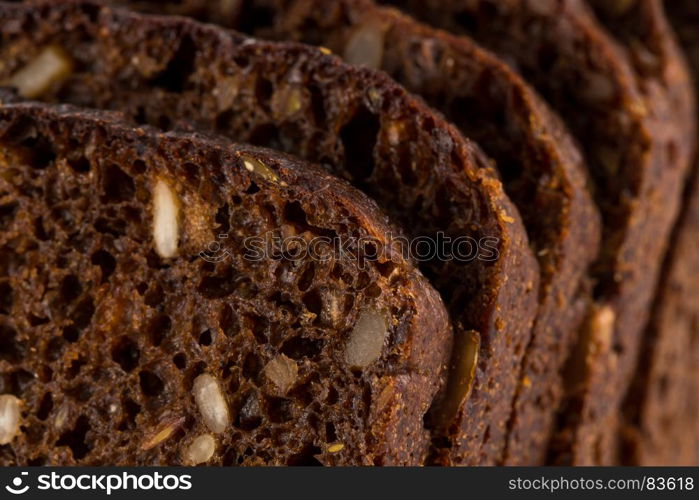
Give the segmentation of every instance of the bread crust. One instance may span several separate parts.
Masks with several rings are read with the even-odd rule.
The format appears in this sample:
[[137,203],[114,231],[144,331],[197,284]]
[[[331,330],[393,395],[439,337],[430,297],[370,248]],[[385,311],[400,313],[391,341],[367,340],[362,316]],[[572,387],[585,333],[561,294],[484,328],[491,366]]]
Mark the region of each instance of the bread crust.
[[[699,295],[697,287],[697,273],[699,269],[699,255],[695,244],[699,236],[699,165],[696,161],[685,187],[682,213],[674,229],[656,297],[634,381],[625,401],[621,452],[623,463],[629,465],[665,465],[689,466],[699,464],[699,435],[696,431],[698,379],[697,306]],[[667,14],[691,65],[696,85],[699,68],[699,5],[690,1],[666,2]],[[664,22],[662,17],[657,17],[658,22]]]
[[[602,253],[593,270],[595,305],[589,310],[587,325],[582,331],[568,367],[568,390],[551,451],[553,462],[577,464],[606,464],[617,460],[609,429],[617,428],[616,417],[636,364],[642,331],[646,323],[669,233],[678,212],[681,184],[689,166],[694,134],[686,121],[686,113],[678,115],[669,88],[678,88],[689,108],[693,105],[686,68],[668,43],[651,48],[662,67],[657,80],[652,74],[637,72],[625,47],[604,30],[587,4],[578,0],[561,0],[543,3],[520,0],[513,2],[439,0],[415,1],[390,1],[410,8],[416,15],[451,31],[470,34],[519,70],[561,115],[582,145],[595,188],[595,198],[603,217]],[[607,328],[611,316],[611,336]],[[606,326],[600,330],[600,318]]]
[[[519,76],[495,56],[476,45],[469,37],[457,37],[420,23],[395,10],[379,7],[370,0],[341,0],[329,5],[321,0],[254,0],[241,3],[238,10],[225,16],[209,2],[193,1],[177,6],[177,14],[190,15],[235,28],[240,27],[255,36],[279,40],[291,40],[320,45],[347,57],[350,44],[362,36],[376,36],[375,49],[381,53],[374,62],[408,90],[419,95],[459,127],[464,135],[475,140],[495,161],[507,192],[519,209],[541,269],[539,307],[532,336],[519,372],[515,394],[501,394],[500,408],[492,419],[486,443],[484,434],[468,434],[477,423],[468,420],[461,423],[467,438],[451,437],[447,449],[435,449],[436,463],[472,465],[510,462],[504,458],[507,435],[511,435],[508,455],[517,456],[520,464],[543,461],[543,451],[563,389],[561,370],[583,317],[586,300],[581,296],[582,280],[598,251],[599,215],[587,187],[587,172],[580,153],[561,121]],[[160,2],[123,2],[133,7],[157,12],[163,10]],[[513,403],[514,408],[503,426],[504,416]],[[254,12],[265,12],[258,22]]]
[[[0,236],[0,251],[6,256],[22,250],[22,264],[3,270],[1,281],[13,296],[0,318],[10,355],[0,360],[4,390],[23,400],[23,430],[0,455],[2,465],[170,465],[186,463],[186,447],[195,435],[208,432],[191,394],[193,378],[204,371],[226,384],[222,395],[233,413],[231,425],[216,437],[218,449],[208,463],[268,464],[282,465],[308,459],[336,465],[420,465],[431,441],[422,419],[445,380],[453,335],[445,306],[424,277],[395,247],[392,237],[400,236],[372,200],[324,170],[280,153],[187,134],[165,134],[149,127],[136,128],[117,115],[50,105],[6,102],[0,108],[0,145],[3,203],[16,208]],[[298,221],[277,215],[291,206],[306,212],[306,224],[296,235],[336,235],[343,238],[371,238],[381,257],[360,268],[360,260],[336,253],[325,263],[310,255],[289,263],[315,272],[309,283],[290,288],[286,274],[278,272],[287,262],[266,256],[261,264],[240,254],[242,238],[288,230]],[[181,201],[181,243],[175,259],[161,259],[151,250],[149,190],[155,180],[167,183]],[[386,311],[391,316],[385,345],[376,361],[358,370],[343,362],[344,345],[358,317],[366,310]],[[229,238],[219,240],[218,254],[230,257],[219,261],[200,259],[202,231],[215,238],[214,225],[228,226]],[[298,368],[282,396],[264,367],[281,357]],[[332,321],[308,304],[309,293],[326,305],[341,289],[348,310]],[[113,236],[100,233],[114,211],[136,213],[123,228],[112,227]],[[298,337],[322,345],[318,353],[298,356],[287,347]],[[338,277],[317,277],[335,266],[366,279],[367,283],[345,283]],[[228,331],[231,321],[242,321],[255,315],[254,330]],[[258,422],[245,421],[251,397],[260,404]],[[71,229],[49,218],[60,208],[76,225]],[[215,278],[234,266],[236,289]],[[173,425],[172,437],[155,442],[164,425]],[[271,440],[271,434],[293,433],[297,441]],[[49,163],[34,157],[39,143]],[[89,164],[89,172],[76,172],[71,166]],[[335,391],[334,402],[321,399],[326,391]],[[282,313],[291,306],[299,311],[299,317]],[[380,266],[391,267],[391,277],[383,276]],[[81,251],[63,257],[73,244]],[[358,426],[357,414],[365,414],[366,421]],[[262,171],[248,171],[251,160]],[[48,312],[47,321],[31,320]],[[53,189],[50,200],[40,195]],[[284,403],[285,415],[274,405]],[[238,212],[248,202],[245,216]],[[127,344],[136,355],[126,355]],[[233,316],[220,320],[226,310]]]
[[[513,391],[524,350],[529,341],[537,303],[539,270],[517,211],[505,193],[486,156],[474,143],[463,139],[455,129],[388,78],[370,70],[350,67],[316,49],[288,43],[260,42],[210,26],[183,19],[143,16],[84,2],[42,2],[32,5],[3,5],[0,12],[4,32],[2,76],[10,75],[36,53],[34,48],[57,43],[86,70],[41,97],[48,101],[63,101],[124,111],[127,116],[162,126],[184,126],[220,133],[236,140],[272,146],[324,164],[374,197],[396,222],[409,229],[409,236],[433,236],[441,231],[449,237],[497,238],[498,261],[490,262],[478,259],[469,263],[432,261],[423,266],[449,307],[456,330],[477,330],[481,336],[480,366],[476,376],[476,389],[483,397],[470,399],[463,413],[480,427],[472,431],[483,436],[490,421],[489,408],[500,407],[501,393]],[[286,92],[300,91],[301,110],[288,113]]]

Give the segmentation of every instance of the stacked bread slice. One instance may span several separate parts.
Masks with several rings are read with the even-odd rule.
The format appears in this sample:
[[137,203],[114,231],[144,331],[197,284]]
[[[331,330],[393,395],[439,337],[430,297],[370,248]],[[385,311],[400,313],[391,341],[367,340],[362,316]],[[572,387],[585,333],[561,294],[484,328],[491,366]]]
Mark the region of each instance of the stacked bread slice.
[[[699,435],[697,431],[696,416],[699,410],[696,396],[699,391],[699,339],[698,318],[699,291],[697,287],[699,272],[699,253],[696,243],[699,237],[699,165],[695,162],[685,186],[681,216],[674,229],[672,244],[667,254],[643,348],[631,390],[626,396],[624,411],[624,428],[621,437],[625,450],[625,464],[633,465],[697,465],[699,461]],[[699,80],[699,5],[695,2],[667,2],[668,17],[679,38],[693,72],[695,87]]]
[[619,417],[624,397],[633,378],[645,328],[671,231],[680,206],[682,188],[695,146],[694,102],[689,74],[665,19],[661,1],[607,2],[568,0],[548,2],[517,0],[511,2],[442,0],[414,1],[391,1],[443,28],[470,35],[514,65],[556,109],[582,145],[593,182],[593,189],[603,220],[602,250],[590,274],[594,281],[594,301],[566,371],[568,389],[550,449],[551,459],[558,463],[587,464],[610,464],[619,461]]
[[[479,433],[470,432],[485,415],[475,414],[460,424],[461,432],[452,436],[440,452],[442,463],[480,464],[501,460],[510,419],[527,420],[527,434],[545,439],[554,413],[542,419],[535,408],[554,408],[562,393],[560,371],[584,312],[585,299],[583,278],[589,265],[597,253],[599,234],[598,214],[587,188],[587,173],[580,154],[558,117],[554,115],[523,79],[498,59],[466,37],[456,37],[421,24],[394,10],[379,7],[368,0],[343,0],[335,3],[330,16],[321,0],[285,2],[268,0],[253,3],[257,8],[266,10],[265,20],[255,24],[257,18],[241,12],[239,18],[229,19],[254,35],[283,40],[287,39],[320,44],[356,63],[382,69],[409,90],[419,95],[459,127],[463,134],[476,140],[495,162],[506,191],[520,211],[541,271],[539,304],[531,339],[522,366],[518,367],[515,392],[500,393],[499,397],[507,409]],[[514,397],[519,398],[515,418],[511,407]],[[526,380],[526,395],[519,396],[523,389],[522,380]]]
[[[13,367],[4,379],[18,392],[5,403],[29,410],[12,440],[12,456],[3,455],[3,462],[144,464],[185,462],[290,463],[317,460],[330,464],[383,462],[409,465],[426,454],[430,441],[421,419],[443,382],[451,344],[451,328],[438,294],[385,236],[393,231],[372,200],[320,169],[275,152],[187,135],[168,134],[123,123],[119,116],[64,107],[5,103],[0,114],[5,203],[14,210],[2,236],[3,254],[9,261],[10,318],[3,323],[4,361]],[[293,232],[297,243],[353,235],[376,247],[379,259],[351,259],[349,254],[330,254],[322,263],[302,254],[290,261],[256,254],[250,239],[275,232]],[[219,238],[215,252],[199,259],[200,249]],[[360,257],[363,247],[351,248]],[[311,443],[327,443],[316,450]]]
[[[514,2],[392,1],[417,18],[367,0],[140,1],[41,0],[0,4],[0,82],[16,91],[0,95],[1,326],[0,359],[0,460],[4,464],[272,464],[380,465],[607,464],[625,460],[636,404],[620,419],[622,404],[659,383],[655,375],[634,376],[639,355],[655,357],[662,332],[643,335],[694,147],[694,98],[687,69],[657,0],[642,0],[620,13],[594,1]],[[688,258],[670,253],[665,266],[684,266]]]

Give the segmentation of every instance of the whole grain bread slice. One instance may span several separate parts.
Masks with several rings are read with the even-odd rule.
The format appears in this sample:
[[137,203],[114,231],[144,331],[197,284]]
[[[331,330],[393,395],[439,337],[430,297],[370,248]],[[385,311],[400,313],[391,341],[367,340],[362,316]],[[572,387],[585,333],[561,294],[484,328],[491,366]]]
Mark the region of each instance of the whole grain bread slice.
[[[675,228],[667,256],[634,382],[626,398],[624,410],[624,426],[622,436],[622,461],[628,465],[659,465],[696,466],[699,462],[698,400],[699,386],[699,253],[696,246],[699,239],[699,165],[696,161],[685,189],[682,214]],[[699,4],[691,1],[677,0],[666,3],[667,13],[691,64],[696,85],[699,80]],[[661,15],[656,22],[664,20]]]
[[641,341],[670,232],[678,212],[682,182],[689,167],[694,136],[684,113],[677,115],[676,98],[681,94],[687,110],[693,106],[689,77],[683,63],[667,45],[648,46],[657,68],[651,73],[637,71],[625,47],[605,30],[587,4],[579,0],[527,1],[394,0],[386,3],[399,4],[420,18],[451,31],[469,34],[518,69],[562,116],[583,147],[594,184],[596,201],[603,217],[602,253],[593,270],[595,302],[567,368],[568,392],[552,447],[552,460],[558,463],[603,464],[617,461],[614,436],[622,400],[632,378]]
[[[423,262],[422,268],[447,303],[457,336],[453,370],[458,377],[446,392],[438,413],[441,427],[460,427],[461,420],[468,420],[473,434],[484,436],[506,425],[523,355],[529,340],[537,305],[539,271],[516,208],[507,197],[487,157],[419,99],[414,98],[385,75],[365,68],[351,67],[317,49],[290,43],[260,42],[232,32],[180,18],[151,17],[99,6],[90,2],[69,1],[26,4],[0,4],[2,69],[0,77],[18,82],[48,50],[73,69],[50,82],[36,94],[43,100],[122,110],[133,119],[162,127],[185,126],[220,133],[236,140],[273,147],[325,165],[372,196],[409,234],[433,245],[450,237],[452,244]],[[457,254],[470,245],[477,253]],[[471,366],[477,360],[474,377],[471,381]]]
[[[422,419],[446,379],[453,335],[446,310],[435,291],[394,242],[398,234],[372,200],[322,169],[270,150],[134,127],[111,114],[43,104],[7,103],[0,107],[0,188],[3,309],[0,318],[2,333],[2,445],[0,459],[3,465],[51,465],[294,464],[311,462],[340,465],[422,464],[431,441]],[[307,249],[321,237],[330,244],[322,256]],[[288,239],[262,247],[276,234]],[[332,246],[343,239],[342,252]]]
[[[219,3],[194,0],[174,6],[160,2],[139,0],[114,2],[154,12],[176,12],[242,30],[256,37],[304,42],[324,46],[352,63],[384,70],[410,91],[419,95],[459,127],[466,136],[474,139],[495,161],[507,192],[521,213],[534,251],[538,258],[542,274],[536,323],[521,371],[510,422],[512,436],[509,454],[516,455],[521,464],[542,463],[546,455],[546,445],[563,389],[561,373],[587,305],[580,297],[581,282],[597,252],[599,236],[599,215],[586,185],[587,171],[579,151],[560,120],[518,74],[467,37],[457,37],[422,24],[395,10],[378,6],[370,0],[342,0],[330,3],[322,0],[245,0],[224,11]],[[486,444],[484,435],[469,433],[470,422],[464,422],[464,433],[446,437],[448,446],[441,440],[436,442],[434,462],[471,465],[498,463],[502,458],[508,431],[505,425],[491,427]]]
[[[684,57],[670,26],[665,13],[662,0],[642,0],[614,5],[595,0],[588,0],[600,20],[621,44],[636,72],[640,87],[645,89],[650,98],[665,104],[664,113],[670,123],[685,134],[688,150],[693,151],[696,145],[696,132],[694,98],[686,76],[682,75],[682,79],[678,79],[675,73],[679,71],[684,72]],[[653,343],[652,333],[645,333],[641,340],[641,354],[632,379],[632,388],[626,395],[627,400],[634,399],[638,388],[648,372],[647,355],[644,351],[650,350]],[[615,414],[607,425],[607,435],[604,439],[617,454],[620,459],[624,461],[624,437],[629,432],[620,432],[618,424],[611,425],[611,420],[617,421],[619,414]],[[662,288],[667,279],[663,271],[660,276]],[[623,426],[630,419],[625,414],[621,414]],[[670,245],[675,246],[675,240],[671,238]],[[677,234],[677,228],[674,237],[682,239]],[[676,250],[671,247],[671,256]],[[681,199],[686,203],[686,197]]]

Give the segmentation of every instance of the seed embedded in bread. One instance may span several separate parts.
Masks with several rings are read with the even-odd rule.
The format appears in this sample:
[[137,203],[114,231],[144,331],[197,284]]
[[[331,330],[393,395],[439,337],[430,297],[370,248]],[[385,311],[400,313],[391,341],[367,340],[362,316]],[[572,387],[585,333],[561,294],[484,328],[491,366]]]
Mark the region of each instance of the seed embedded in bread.
[[591,321],[591,329],[593,333],[596,346],[601,349],[608,350],[610,349],[613,341],[614,327],[616,319],[616,314],[614,309],[607,304],[596,309]]
[[279,177],[275,172],[259,159],[251,156],[241,155],[241,159],[246,170],[257,175],[270,182],[279,182]]
[[355,325],[350,333],[348,341],[346,345],[345,356],[346,361],[350,366],[358,368],[365,368],[378,359],[381,355],[388,330],[388,320],[382,312],[372,309],[365,309],[361,314]]
[[264,371],[267,377],[274,385],[280,394],[284,395],[295,384],[298,374],[298,368],[296,362],[282,354],[281,354],[268,363],[265,368]]
[[328,445],[327,450],[328,453],[337,453],[343,450],[345,446],[343,443],[335,443]]
[[26,98],[33,99],[40,97],[45,92],[53,85],[63,80],[69,76],[73,68],[73,64],[69,56],[60,47],[54,46],[48,46],[43,49],[36,58],[13,75],[8,82],[10,86],[14,87],[18,90],[19,94]]
[[474,384],[480,344],[480,335],[475,331],[467,331],[455,336],[447,389],[445,396],[439,407],[439,411],[435,412],[437,423],[443,428],[447,428],[456,416],[460,408],[464,407],[463,403],[469,398]]
[[54,420],[54,426],[57,430],[61,430],[65,425],[68,419],[70,411],[70,408],[67,404],[60,407],[56,413]]
[[384,51],[384,28],[375,22],[367,22],[357,28],[348,41],[345,47],[343,58],[350,64],[365,66],[374,69],[380,69],[382,64]]
[[145,451],[146,451],[151,449],[170,438],[179,427],[184,423],[185,419],[184,417],[177,417],[168,419],[158,427],[154,433],[144,441],[140,448]]
[[164,258],[170,258],[175,256],[178,250],[179,232],[179,202],[176,195],[169,185],[164,180],[158,179],[153,190],[153,237],[157,253]]
[[21,401],[13,395],[5,394],[0,396],[0,445],[5,445],[10,443],[16,436],[19,432],[20,418],[20,411]]
[[191,465],[197,465],[209,461],[213,455],[216,449],[216,442],[214,437],[210,434],[202,434],[204,435],[197,436],[186,449],[184,455],[185,462]]
[[213,432],[218,434],[224,432],[230,424],[230,415],[228,406],[218,380],[210,374],[201,374],[194,380],[193,389],[194,398],[206,426]]

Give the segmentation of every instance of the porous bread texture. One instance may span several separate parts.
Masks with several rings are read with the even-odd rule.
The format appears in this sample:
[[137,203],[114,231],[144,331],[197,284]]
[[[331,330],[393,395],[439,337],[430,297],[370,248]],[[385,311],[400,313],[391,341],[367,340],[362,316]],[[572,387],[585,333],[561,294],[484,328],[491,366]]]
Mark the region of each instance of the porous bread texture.
[[[643,54],[647,54],[654,71],[640,71],[625,46],[601,25],[588,4],[581,0],[529,1],[389,0],[424,20],[453,32],[468,34],[514,66],[561,115],[582,146],[593,182],[593,191],[603,219],[602,251],[592,271],[595,301],[569,362],[566,396],[551,447],[550,461],[566,464],[611,464],[618,460],[615,438],[622,401],[633,376],[642,336],[671,230],[678,213],[683,180],[690,165],[695,136],[691,116],[694,102],[689,75],[671,36],[650,18],[657,14],[658,3],[641,1],[641,27],[653,26],[648,39],[637,40]],[[609,307],[615,312],[612,339],[600,350],[596,340],[603,332],[591,331],[598,322],[594,312]]]
[[[170,465],[204,463],[214,465],[418,465],[424,462],[430,439],[422,419],[446,378],[452,339],[447,313],[437,294],[389,237],[397,235],[373,201],[324,171],[277,152],[131,126],[108,114],[40,104],[5,104],[0,109],[0,288],[3,292],[0,313],[0,464],[11,465]],[[344,239],[345,253],[330,247],[320,257],[277,242],[264,252],[249,239],[267,241],[275,235],[310,245],[314,238]],[[175,254],[159,255],[157,210],[176,211]],[[356,358],[368,342],[370,355]],[[247,167],[250,163],[265,167],[265,173]],[[366,324],[367,314],[384,322]]]
[[[699,431],[697,426],[699,381],[699,312],[696,307],[699,302],[699,254],[696,243],[699,238],[699,162],[696,161],[686,184],[683,201],[683,211],[675,227],[662,275],[634,382],[625,400],[622,433],[622,460],[625,465],[695,466],[699,464]],[[693,71],[696,91],[699,75],[699,4],[691,1],[677,0],[665,3],[669,20],[680,41]],[[663,26],[664,17],[652,24]]]
[[70,102],[122,111],[134,119],[167,128],[185,126],[223,134],[236,140],[274,147],[323,164],[375,198],[381,207],[415,237],[486,238],[497,241],[497,259],[432,259],[421,266],[448,305],[457,336],[466,337],[477,331],[481,337],[473,394],[454,418],[471,422],[462,439],[501,434],[506,425],[524,351],[529,340],[537,305],[539,272],[517,210],[506,196],[488,160],[475,144],[466,140],[442,118],[381,73],[347,65],[317,49],[289,43],[260,42],[241,35],[182,19],[143,16],[86,2],[41,2],[30,5],[2,4],[0,11],[3,30],[2,57],[5,62],[0,78],[14,74],[47,46],[58,45],[76,62],[76,72],[41,96],[46,101]]
[[[340,0],[329,5],[323,0],[249,0],[238,2],[238,8],[224,15],[210,2],[194,0],[173,7],[177,12],[230,26],[262,38],[299,41],[324,46],[351,63],[384,70],[407,89],[419,95],[457,125],[465,135],[475,140],[495,161],[506,190],[521,213],[533,250],[539,261],[541,273],[539,308],[529,346],[519,373],[514,406],[507,426],[492,426],[487,434],[471,434],[467,440],[456,434],[437,442],[434,461],[445,464],[543,464],[555,414],[563,393],[562,368],[570,352],[587,303],[586,284],[581,282],[598,251],[600,216],[589,192],[587,171],[581,155],[560,119],[552,113],[530,86],[506,64],[467,37],[457,37],[424,25],[392,9],[382,8],[369,0]],[[133,7],[163,12],[162,2],[123,2]],[[461,424],[466,431],[475,424],[468,419]],[[509,403],[498,411],[502,415],[509,411]]]
[[[644,93],[653,110],[655,129],[661,144],[664,138],[667,145],[664,165],[678,176],[679,187],[672,190],[686,193],[687,160],[692,158],[697,144],[696,136],[695,95],[684,55],[666,16],[663,0],[637,0],[633,2],[613,2],[607,5],[597,0],[587,0],[597,17],[618,42],[633,67],[639,87]],[[654,334],[641,331],[637,340],[625,350],[632,352],[633,362],[625,368],[628,374],[623,393],[614,397],[613,410],[606,413],[606,423],[601,424],[602,434],[598,441],[605,443],[605,463],[617,463],[625,460],[624,428],[626,417],[618,410],[620,398],[625,399],[633,398],[634,387],[647,371],[643,351],[652,348]],[[646,317],[654,321],[651,300],[658,295],[651,293],[668,280],[661,267],[657,267],[659,273],[656,282],[646,294]],[[671,255],[674,251],[673,247],[677,242],[677,230],[670,232],[676,218],[667,218],[668,249]],[[609,382],[603,372],[592,391],[597,392]],[[686,212],[686,196],[679,195],[679,206]],[[664,203],[659,196],[650,201],[662,209]]]

